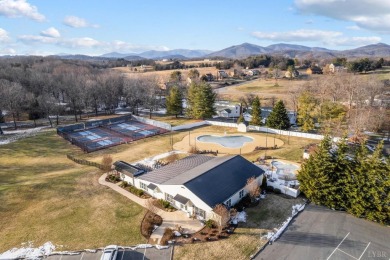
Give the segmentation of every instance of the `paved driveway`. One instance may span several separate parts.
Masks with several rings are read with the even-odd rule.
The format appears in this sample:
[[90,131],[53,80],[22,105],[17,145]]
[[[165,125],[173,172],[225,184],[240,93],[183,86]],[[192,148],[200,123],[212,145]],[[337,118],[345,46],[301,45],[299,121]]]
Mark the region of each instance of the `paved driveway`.
[[304,211],[296,218],[292,222],[288,228],[277,241],[272,244],[267,246],[255,259],[276,259],[280,260],[285,259],[319,259],[334,260],[338,259],[345,260],[378,259],[390,259],[390,228],[362,219],[356,218],[344,212],[339,212],[330,210],[323,207],[308,204]]

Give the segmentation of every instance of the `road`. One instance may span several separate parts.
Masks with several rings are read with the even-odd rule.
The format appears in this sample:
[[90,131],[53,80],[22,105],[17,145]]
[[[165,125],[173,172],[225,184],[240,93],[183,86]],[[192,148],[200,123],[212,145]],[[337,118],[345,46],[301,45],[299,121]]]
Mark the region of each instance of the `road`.
[[383,259],[390,259],[390,227],[386,227],[363,219],[356,218],[344,212],[333,211],[320,206],[308,205],[304,211],[296,218],[292,222],[288,228],[277,241],[272,244],[267,246],[255,259],[260,260],[276,259],[280,260],[285,259],[311,259],[342,260]]

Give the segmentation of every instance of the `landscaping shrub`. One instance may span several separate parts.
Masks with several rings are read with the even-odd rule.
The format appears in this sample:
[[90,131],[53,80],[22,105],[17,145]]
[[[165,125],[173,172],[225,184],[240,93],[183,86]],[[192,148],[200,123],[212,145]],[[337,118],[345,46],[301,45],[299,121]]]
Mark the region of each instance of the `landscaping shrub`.
[[281,190],[277,188],[275,188],[274,191],[275,194],[281,194]]
[[127,181],[123,181],[118,185],[122,188],[126,188],[128,186],[128,182]]
[[120,177],[118,175],[114,174],[109,174],[107,177],[108,181],[115,183],[119,182],[120,181],[121,181]]
[[161,199],[159,199],[158,202],[160,205],[162,207],[166,209],[175,209],[168,201]]
[[273,192],[274,191],[274,187],[272,186],[267,186],[266,189],[267,192]]
[[216,224],[214,220],[210,219],[205,222],[205,226],[209,228],[213,228],[216,227]]
[[144,191],[133,186],[130,186],[126,189],[135,195],[139,197],[140,197],[144,195]]

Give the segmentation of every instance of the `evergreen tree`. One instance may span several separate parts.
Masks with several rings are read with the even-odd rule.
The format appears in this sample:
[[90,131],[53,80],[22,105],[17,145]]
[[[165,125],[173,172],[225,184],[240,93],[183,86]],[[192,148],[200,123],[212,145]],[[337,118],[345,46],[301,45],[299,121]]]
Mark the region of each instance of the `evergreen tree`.
[[337,145],[337,149],[333,152],[334,160],[334,170],[328,173],[331,186],[331,190],[329,195],[330,195],[328,204],[330,208],[337,209],[343,209],[347,208],[347,203],[348,198],[346,193],[349,177],[351,174],[351,166],[352,164],[347,155],[348,147],[346,138],[342,138]]
[[166,103],[167,111],[168,114],[177,116],[182,113],[183,108],[182,103],[182,95],[180,90],[177,86],[173,86],[170,90],[170,92],[166,99]]
[[287,111],[282,100],[279,100],[274,107],[272,111],[268,117],[266,123],[267,126],[271,128],[287,130],[290,126],[290,121],[288,116]]
[[210,85],[204,82],[193,82],[190,86],[188,91],[187,102],[187,108],[186,112],[189,117],[198,119],[211,118],[215,113],[215,109],[214,105],[216,97],[216,95],[212,89]]
[[262,119],[261,115],[261,111],[260,100],[258,96],[257,96],[253,99],[252,106],[252,118],[250,122],[250,124],[256,126],[260,126],[261,124]]
[[308,160],[302,165],[297,178],[300,183],[300,188],[303,193],[312,201],[317,204],[329,205],[329,193],[332,187],[329,181],[329,177],[327,173],[334,171],[334,165],[333,158],[329,151],[330,151],[331,147],[331,140],[329,136],[325,136],[320,145],[318,150],[314,154],[310,156]]
[[[372,155],[367,157],[361,164],[365,167],[361,167],[365,169],[365,182],[360,183],[364,185],[361,189],[363,198],[363,203],[362,208],[364,208],[363,214],[367,219],[385,224],[390,222],[390,202],[389,195],[390,191],[389,180],[390,175],[389,166],[383,160],[382,149],[383,151],[383,143],[380,143]],[[365,145],[363,149],[367,149]]]
[[368,165],[367,163],[368,151],[364,143],[363,142],[356,150],[354,157],[353,164],[353,171],[351,177],[347,186],[346,186],[348,198],[348,204],[347,211],[352,214],[358,217],[364,216],[366,210],[369,206],[369,203],[366,198],[366,194],[368,194],[368,187],[370,186],[367,181]]

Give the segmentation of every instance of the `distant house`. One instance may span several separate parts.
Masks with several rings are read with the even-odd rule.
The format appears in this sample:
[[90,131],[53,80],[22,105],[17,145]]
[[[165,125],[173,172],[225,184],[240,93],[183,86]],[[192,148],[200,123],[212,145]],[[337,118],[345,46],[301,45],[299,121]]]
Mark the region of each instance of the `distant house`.
[[224,79],[229,77],[229,76],[226,71],[222,70],[219,70],[217,73],[217,77],[218,81],[220,79]]
[[241,109],[241,105],[237,103],[235,103],[228,101],[216,101],[214,105],[216,109],[217,115],[217,116],[226,118],[239,117],[240,115]]
[[323,74],[323,72],[321,68],[317,66],[313,66],[309,68],[306,71],[307,74]]
[[290,71],[286,71],[285,73],[285,77],[288,78],[297,78],[299,77],[299,73],[297,69],[296,71],[295,68],[292,72]]
[[233,206],[244,197],[247,193],[245,189],[246,183],[249,178],[254,177],[260,185],[264,171],[260,168],[238,155],[232,155],[220,157],[213,157],[202,155],[191,155],[187,157],[147,173],[142,174],[135,178],[135,182],[134,186],[143,190],[155,198],[169,201],[172,206],[187,213],[189,217],[196,217],[203,220],[213,218],[214,214],[212,209],[218,204],[224,204],[228,207]]
[[261,74],[259,70],[255,69],[250,69],[252,70],[247,70],[246,74],[249,76],[253,76],[260,75]]
[[[268,117],[272,111],[272,107],[262,107],[261,110],[262,123],[265,124]],[[297,122],[297,116],[296,112],[291,110],[287,110],[287,114],[289,118],[290,122],[290,125],[295,125]],[[243,114],[245,121],[246,121],[250,122],[252,118],[251,113],[251,109],[248,109],[247,111],[243,113]]]
[[206,73],[208,74],[204,74],[201,78],[201,79],[209,82],[214,80],[214,76],[210,73]]

